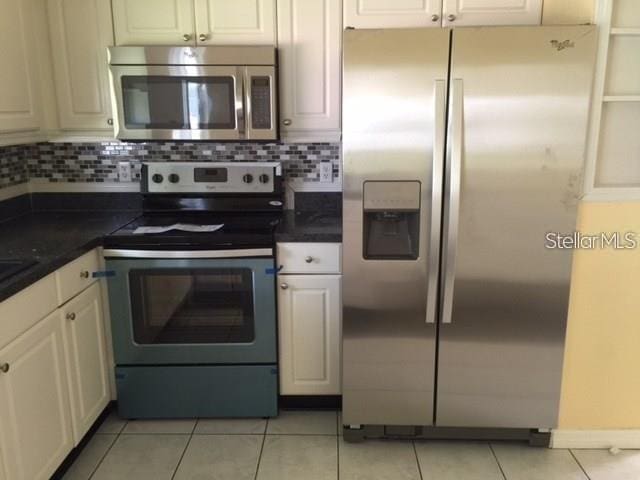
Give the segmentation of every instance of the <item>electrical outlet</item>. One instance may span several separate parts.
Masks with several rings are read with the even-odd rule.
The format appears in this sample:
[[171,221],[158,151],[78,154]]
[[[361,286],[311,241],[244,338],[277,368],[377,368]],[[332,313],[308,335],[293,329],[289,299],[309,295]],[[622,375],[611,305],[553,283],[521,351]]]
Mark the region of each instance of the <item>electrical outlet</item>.
[[132,182],[132,170],[130,162],[118,162],[118,180],[121,182]]
[[329,162],[322,162],[319,167],[320,173],[320,183],[329,183],[333,182],[333,165]]

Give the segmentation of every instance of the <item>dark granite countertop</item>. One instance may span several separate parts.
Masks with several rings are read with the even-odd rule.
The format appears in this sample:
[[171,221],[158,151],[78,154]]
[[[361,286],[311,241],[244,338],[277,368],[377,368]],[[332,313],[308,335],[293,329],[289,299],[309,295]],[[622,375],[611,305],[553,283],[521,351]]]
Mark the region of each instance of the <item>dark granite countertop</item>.
[[276,233],[276,242],[342,242],[342,219],[339,213],[335,212],[316,212],[285,210],[282,221],[278,227]]
[[0,282],[0,301],[4,300],[88,251],[102,244],[102,238],[129,222],[140,214],[134,211],[120,212],[94,211],[76,212],[49,212],[31,213],[0,223],[0,260],[32,260],[38,263],[12,276],[7,280]]

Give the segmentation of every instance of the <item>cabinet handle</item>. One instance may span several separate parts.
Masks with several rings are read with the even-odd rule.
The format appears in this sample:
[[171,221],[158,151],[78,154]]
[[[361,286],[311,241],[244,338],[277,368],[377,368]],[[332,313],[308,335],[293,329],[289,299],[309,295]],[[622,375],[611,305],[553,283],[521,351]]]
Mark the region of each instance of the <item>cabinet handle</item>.
[[200,42],[204,42],[208,40],[209,39],[209,35],[207,34],[201,33],[198,38]]
[[113,126],[113,122],[114,123],[112,118],[108,118],[110,119],[107,119],[107,123],[109,126]]
[[292,123],[293,122],[289,119],[284,119],[282,123],[286,126],[290,126]]
[[308,263],[312,263],[314,259],[312,258],[314,257],[308,256],[306,257],[305,258],[305,262]]
[[289,287],[287,283],[281,283],[281,286],[280,284],[281,289],[285,290],[289,288]]
[[183,41],[187,42],[191,40],[192,39],[192,35],[190,34],[185,34],[182,36],[183,40]]
[[80,273],[80,277],[84,279],[88,279],[89,277],[89,272],[87,271],[81,271]]
[[437,22],[439,19],[439,15],[435,14],[434,13],[431,17],[431,19],[433,22]]
[[6,373],[9,371],[10,367],[9,363],[2,363],[4,364],[0,364],[0,372],[5,373]]
[[76,319],[76,314],[74,313],[67,313],[66,315],[66,319],[72,321]]
[[456,17],[457,16],[453,14],[449,14],[448,16],[447,14],[447,20],[451,22],[455,21]]

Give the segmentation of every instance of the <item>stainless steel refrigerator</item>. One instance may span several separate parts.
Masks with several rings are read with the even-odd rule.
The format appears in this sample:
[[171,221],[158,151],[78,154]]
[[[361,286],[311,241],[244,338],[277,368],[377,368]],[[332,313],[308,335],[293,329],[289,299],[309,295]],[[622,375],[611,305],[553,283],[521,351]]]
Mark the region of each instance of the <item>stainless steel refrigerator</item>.
[[546,249],[547,232],[574,232],[581,187],[597,30],[591,26],[565,27],[497,27],[450,29],[347,30],[344,35],[343,136],[344,195],[343,368],[343,422],[352,432],[394,432],[425,433],[428,429],[394,430],[394,426],[467,427],[547,430],[557,424],[572,257],[571,250]]

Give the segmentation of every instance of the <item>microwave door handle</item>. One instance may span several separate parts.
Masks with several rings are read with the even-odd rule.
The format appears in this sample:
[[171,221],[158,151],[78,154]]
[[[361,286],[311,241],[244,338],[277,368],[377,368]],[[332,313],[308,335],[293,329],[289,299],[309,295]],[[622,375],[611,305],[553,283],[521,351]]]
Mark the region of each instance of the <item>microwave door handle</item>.
[[244,99],[245,103],[246,129],[246,137],[250,139],[254,138],[253,131],[253,122],[252,117],[253,113],[252,104],[252,91],[251,72],[247,69],[244,76],[245,82],[245,95]]
[[447,177],[446,182],[448,186],[447,229],[445,237],[443,261],[444,276],[442,302],[442,324],[448,324],[452,322],[453,297],[454,290],[459,220],[462,166],[464,151],[464,125],[463,121],[464,105],[463,79],[452,79],[451,84],[450,113],[449,135],[447,149]]
[[244,138],[246,129],[245,106],[245,77],[243,69],[238,69],[235,78],[235,83],[236,89],[235,94],[236,124],[240,138]]

